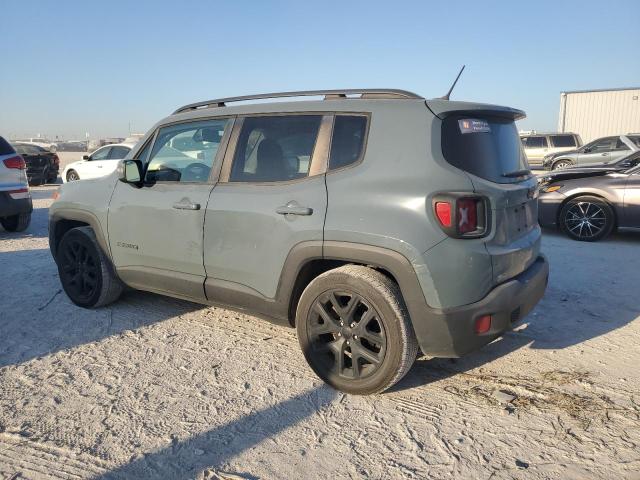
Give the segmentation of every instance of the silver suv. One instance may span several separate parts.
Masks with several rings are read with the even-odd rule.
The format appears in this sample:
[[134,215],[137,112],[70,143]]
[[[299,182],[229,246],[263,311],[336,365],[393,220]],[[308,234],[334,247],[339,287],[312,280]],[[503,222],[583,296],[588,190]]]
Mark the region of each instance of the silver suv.
[[612,136],[599,138],[590,142],[579,148],[559,153],[546,155],[543,160],[543,167],[547,170],[557,170],[575,166],[590,166],[591,164],[612,163],[617,161],[635,151],[640,150],[640,134],[627,134],[629,135]]
[[573,133],[539,133],[533,132],[531,133],[521,133],[521,138],[529,164],[533,166],[539,166],[543,164],[543,159],[552,155],[576,149],[582,145],[581,137],[577,134]]
[[32,201],[27,178],[25,161],[16,151],[11,144],[0,136],[0,224],[6,231],[19,232],[26,230],[30,224],[32,209]]
[[[387,389],[405,375],[420,349],[428,356],[457,357],[489,343],[522,319],[544,295],[548,276],[548,263],[540,252],[536,181],[529,171],[514,122],[525,115],[521,111],[498,106],[424,98],[401,90],[331,90],[217,99],[183,106],[152,128],[113,174],[104,178],[64,184],[50,210],[50,244],[64,290],[75,304],[88,308],[104,306],[118,298],[124,286],[244,311],[297,329],[301,348],[311,368],[330,385],[345,392],[368,394]],[[314,100],[246,104],[247,100],[306,96],[324,97]]]

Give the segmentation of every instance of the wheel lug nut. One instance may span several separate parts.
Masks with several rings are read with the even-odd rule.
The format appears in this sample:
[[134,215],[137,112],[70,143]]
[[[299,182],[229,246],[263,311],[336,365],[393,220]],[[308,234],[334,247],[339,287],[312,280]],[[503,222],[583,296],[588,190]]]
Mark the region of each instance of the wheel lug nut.
[[359,338],[357,337],[359,336],[355,335],[352,337],[356,340]]
[[350,341],[347,340],[346,343],[348,345],[350,345]]
[[355,322],[352,322],[350,326],[352,328],[354,328],[356,326]]
[[344,322],[342,320],[340,323],[340,326],[344,326]]
[[342,335],[341,332],[338,332],[337,335],[339,337],[343,336]]

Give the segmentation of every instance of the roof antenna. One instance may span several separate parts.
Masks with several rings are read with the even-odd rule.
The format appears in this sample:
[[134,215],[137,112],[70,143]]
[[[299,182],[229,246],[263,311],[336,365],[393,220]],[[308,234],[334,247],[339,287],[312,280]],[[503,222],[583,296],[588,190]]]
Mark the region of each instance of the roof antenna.
[[465,68],[466,65],[463,65],[461,69],[451,87],[447,93],[447,94],[440,98],[444,100],[450,100],[450,96],[462,73]]

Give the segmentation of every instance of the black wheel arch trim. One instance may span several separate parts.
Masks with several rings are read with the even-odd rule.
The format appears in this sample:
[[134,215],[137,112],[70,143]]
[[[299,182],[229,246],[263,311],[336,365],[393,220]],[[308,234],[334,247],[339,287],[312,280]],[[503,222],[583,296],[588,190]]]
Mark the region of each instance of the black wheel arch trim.
[[[400,253],[383,247],[340,241],[318,241],[300,242],[291,249],[285,261],[280,277],[275,298],[267,298],[249,287],[236,283],[209,277],[205,281],[205,293],[209,303],[256,315],[279,324],[294,326],[297,301],[308,281],[299,277],[304,274],[306,266],[315,261],[322,261],[326,267],[323,271],[345,264],[361,264],[384,270],[398,283],[405,303],[412,318],[424,309],[428,307],[415,271],[410,261]],[[316,276],[312,276],[307,280],[311,281]]]
[[86,210],[72,209],[65,209],[64,212],[56,212],[50,215],[48,227],[49,244],[52,255],[55,260],[57,252],[57,248],[62,236],[68,229],[63,230],[59,236],[59,226],[61,222],[69,222],[78,226],[88,226],[92,228],[95,234],[99,245],[109,260],[112,261],[111,253],[107,239],[103,232],[98,218],[92,213]]

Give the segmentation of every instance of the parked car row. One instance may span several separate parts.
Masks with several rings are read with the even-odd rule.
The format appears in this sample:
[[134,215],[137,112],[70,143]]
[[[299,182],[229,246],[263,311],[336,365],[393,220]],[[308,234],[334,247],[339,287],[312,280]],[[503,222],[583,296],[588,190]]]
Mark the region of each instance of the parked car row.
[[635,151],[640,150],[640,134],[631,134],[599,138],[583,145],[579,135],[572,133],[534,133],[530,134],[521,134],[520,136],[529,164],[535,167],[542,167],[547,170],[556,170],[578,166],[584,166],[594,163],[613,163]]

